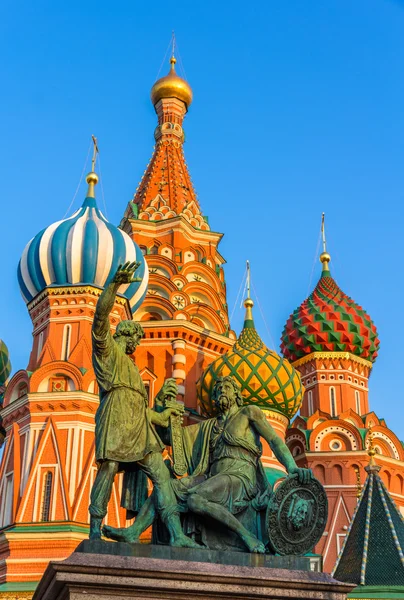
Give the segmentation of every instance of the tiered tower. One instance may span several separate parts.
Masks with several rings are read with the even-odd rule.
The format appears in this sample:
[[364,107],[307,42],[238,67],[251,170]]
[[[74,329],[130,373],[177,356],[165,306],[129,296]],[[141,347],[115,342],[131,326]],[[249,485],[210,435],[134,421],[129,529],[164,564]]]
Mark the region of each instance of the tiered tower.
[[372,427],[376,450],[381,468],[381,477],[398,505],[404,508],[404,452],[402,444],[382,419],[370,411],[368,400],[368,380],[378,352],[379,342],[376,329],[369,315],[340,289],[331,274],[329,266],[331,258],[326,251],[324,238],[324,250],[320,257],[322,272],[319,282],[312,293],[290,316],[283,331],[281,345],[282,352],[300,372],[305,389],[304,398],[300,413],[287,432],[286,441],[299,465],[312,468],[316,477],[325,485],[329,501],[329,520],[323,538],[316,547],[316,552],[323,555],[324,569],[330,572],[335,562],[356,504],[358,479],[361,486],[363,467],[367,465],[368,428]]
[[[46,228],[31,240],[24,251],[18,269],[19,284],[33,322],[33,344],[28,368],[16,373],[7,387],[2,413],[6,442],[0,470],[0,591],[26,590],[28,595],[42,575],[49,561],[66,558],[87,534],[89,496],[96,469],[94,462],[94,416],[98,406],[98,391],[91,360],[91,327],[96,303],[104,285],[110,281],[120,263],[137,260],[141,263],[137,273],[141,281],[122,289],[111,314],[112,330],[123,319],[131,318],[131,308],[135,311],[143,299],[147,285],[147,267],[140,250],[124,232],[111,225],[97,208],[94,191],[98,178],[93,171],[87,176],[88,192],[81,208],[73,215]],[[120,488],[117,480],[108,515],[109,522],[125,524],[125,511],[119,507]]]
[[199,408],[196,397],[196,383],[205,368],[234,344],[235,336],[229,325],[225,280],[223,269],[224,260],[217,248],[223,234],[211,231],[207,217],[203,216],[185,161],[183,147],[184,141],[183,120],[192,101],[192,91],[188,83],[176,74],[175,67],[176,60],[172,56],[169,74],[155,82],[150,95],[159,121],[154,134],[156,144],[150,161],[133,199],[128,206],[121,226],[141,248],[149,267],[150,276],[147,297],[133,318],[141,321],[146,334],[136,353],[136,361],[153,397],[166,378],[174,376],[179,386],[179,400],[185,402],[189,419],[198,419]]

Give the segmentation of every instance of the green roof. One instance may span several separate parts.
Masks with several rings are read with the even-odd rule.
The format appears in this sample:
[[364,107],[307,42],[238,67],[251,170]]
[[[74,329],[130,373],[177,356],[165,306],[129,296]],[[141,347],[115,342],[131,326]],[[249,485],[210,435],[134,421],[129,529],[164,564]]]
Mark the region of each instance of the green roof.
[[404,599],[404,586],[359,586],[352,591],[352,592],[348,594],[347,598],[351,599],[364,600],[389,600]]
[[34,591],[38,585],[39,581],[31,581],[29,582],[11,582],[0,584],[0,593],[5,592],[27,592]]
[[[400,512],[394,503],[378,474],[380,468],[376,465],[370,465],[365,469],[369,473],[351,523],[342,549],[333,572],[333,576],[340,581],[355,583],[360,586],[352,592],[352,597],[361,597],[357,595],[364,586],[375,586],[380,588],[400,590],[404,589],[404,522]],[[377,596],[386,598],[391,596]]]

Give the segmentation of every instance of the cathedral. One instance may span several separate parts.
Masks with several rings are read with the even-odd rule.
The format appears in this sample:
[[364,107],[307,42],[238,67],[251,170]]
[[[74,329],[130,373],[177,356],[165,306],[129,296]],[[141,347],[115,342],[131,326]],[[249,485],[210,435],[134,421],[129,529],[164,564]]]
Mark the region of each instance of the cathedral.
[[[168,74],[153,85],[150,96],[157,116],[154,151],[132,200],[124,207],[120,226],[111,225],[97,206],[96,144],[91,172],[87,176],[88,191],[80,209],[65,219],[45,226],[27,245],[21,257],[17,274],[21,292],[32,321],[33,342],[27,368],[10,375],[11,367],[5,343],[0,343],[0,444],[4,442],[0,471],[0,599],[18,592],[18,598],[30,598],[49,561],[65,559],[88,534],[90,492],[97,469],[94,459],[94,418],[98,403],[98,390],[91,359],[91,327],[97,300],[121,263],[139,261],[138,281],[121,288],[110,317],[112,331],[121,320],[132,318],[141,322],[145,335],[134,356],[148,394],[150,407],[166,378],[174,377],[179,387],[178,401],[185,405],[185,423],[196,423],[212,414],[211,391],[218,376],[233,375],[241,387],[245,403],[259,405],[276,432],[285,439],[299,467],[309,467],[326,489],[329,502],[328,524],[315,552],[324,570],[331,573],[340,552],[365,479],[364,468],[367,464],[370,429],[382,481],[398,506],[404,508],[404,448],[396,436],[372,410],[368,402],[369,378],[380,347],[376,327],[368,313],[340,289],[332,276],[332,260],[325,247],[321,255],[322,271],[315,289],[286,320],[279,351],[266,347],[254,325],[253,303],[247,286],[244,327],[239,335],[230,328],[223,258],[219,246],[223,234],[213,231],[199,203],[184,156],[184,119],[192,102],[192,88],[176,73],[174,56]],[[122,473],[116,479],[108,510],[108,524],[122,528],[130,523],[120,501]],[[274,486],[286,473],[265,444],[262,459],[269,483]]]

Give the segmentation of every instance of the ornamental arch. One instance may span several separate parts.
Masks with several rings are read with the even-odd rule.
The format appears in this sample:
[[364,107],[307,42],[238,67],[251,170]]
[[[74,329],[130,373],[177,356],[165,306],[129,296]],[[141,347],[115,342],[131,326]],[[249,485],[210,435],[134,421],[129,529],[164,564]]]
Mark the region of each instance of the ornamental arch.
[[310,450],[315,451],[353,451],[361,449],[362,445],[359,437],[359,433],[349,424],[345,422],[339,422],[331,425],[327,422],[322,424],[317,432],[313,432],[312,438],[310,441]]

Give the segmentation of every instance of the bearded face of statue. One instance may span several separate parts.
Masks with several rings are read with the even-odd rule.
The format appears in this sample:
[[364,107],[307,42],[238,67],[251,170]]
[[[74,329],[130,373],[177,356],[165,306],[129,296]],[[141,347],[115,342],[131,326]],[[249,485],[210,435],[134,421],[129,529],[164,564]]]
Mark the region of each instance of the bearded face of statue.
[[214,388],[213,397],[216,408],[220,413],[224,413],[228,411],[236,402],[236,392],[230,380],[223,380],[218,382]]
[[125,350],[128,355],[132,354],[136,349],[140,342],[141,336],[137,334],[132,335],[128,337],[126,341],[126,346]]

